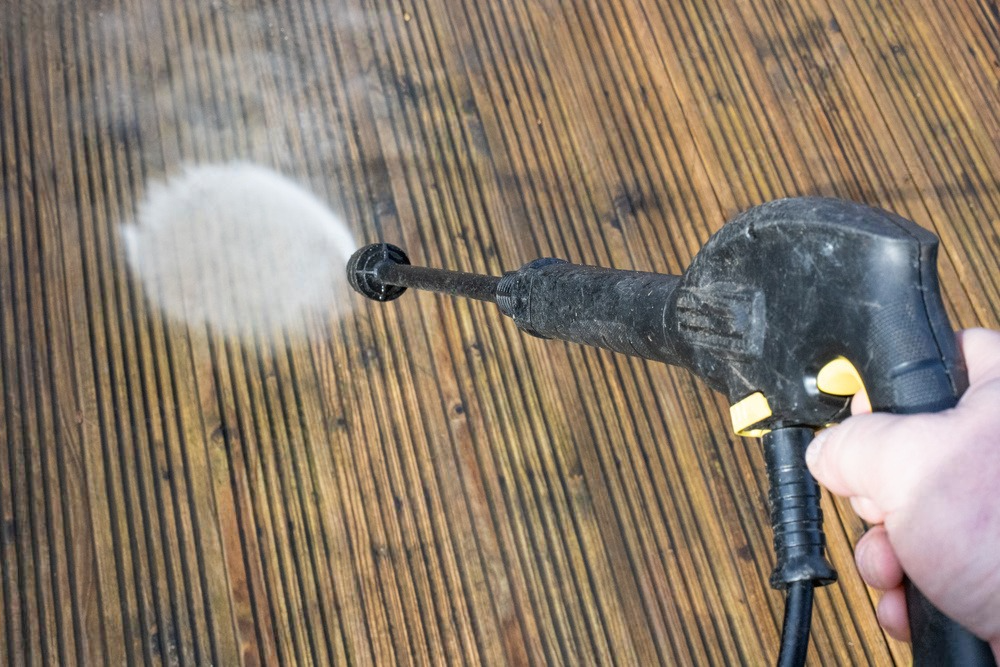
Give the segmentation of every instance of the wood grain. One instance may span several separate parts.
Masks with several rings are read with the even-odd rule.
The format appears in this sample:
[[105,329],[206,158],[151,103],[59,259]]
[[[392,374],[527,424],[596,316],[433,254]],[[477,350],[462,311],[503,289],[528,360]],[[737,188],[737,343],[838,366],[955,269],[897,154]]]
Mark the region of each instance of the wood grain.
[[[992,0],[897,2],[866,0],[639,0],[590,1],[158,0],[38,1],[4,6],[0,36],[0,654],[13,664],[767,664],[776,655],[783,600],[765,584],[772,563],[760,445],[730,435],[725,403],[685,372],[524,336],[488,306],[414,293],[388,307],[342,295],[346,305],[277,335],[238,339],[165,317],[126,266],[122,235],[150,186],[191,164],[249,161],[271,167],[311,189],[347,222],[359,243],[386,240],[403,245],[416,263],[496,274],[544,254],[592,264],[678,273],[724,220],[757,202],[797,194],[836,195],[890,208],[935,231],[944,242],[939,271],[955,326],[1000,325],[1000,180],[1000,14]],[[865,528],[845,503],[825,497],[830,550],[842,581],[818,593],[810,661],[830,665],[908,662],[908,648],[883,636],[874,618],[874,596],[854,573],[851,546]]]

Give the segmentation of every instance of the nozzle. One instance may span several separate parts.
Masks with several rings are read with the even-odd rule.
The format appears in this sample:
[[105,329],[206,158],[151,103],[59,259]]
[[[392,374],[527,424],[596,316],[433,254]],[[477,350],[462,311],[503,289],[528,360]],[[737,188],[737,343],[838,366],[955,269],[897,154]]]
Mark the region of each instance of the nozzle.
[[397,298],[408,288],[433,291],[445,294],[491,302],[495,302],[498,277],[416,266],[412,266],[403,250],[391,244],[381,243],[360,248],[350,259],[347,266],[348,280],[352,287],[361,294],[371,299],[384,302]]
[[379,277],[378,267],[383,264],[396,265],[410,265],[410,261],[404,251],[396,246],[384,243],[365,246],[354,253],[347,264],[347,272],[349,284],[358,292],[368,298],[378,301],[385,302],[398,298],[406,291],[406,287],[387,283]]

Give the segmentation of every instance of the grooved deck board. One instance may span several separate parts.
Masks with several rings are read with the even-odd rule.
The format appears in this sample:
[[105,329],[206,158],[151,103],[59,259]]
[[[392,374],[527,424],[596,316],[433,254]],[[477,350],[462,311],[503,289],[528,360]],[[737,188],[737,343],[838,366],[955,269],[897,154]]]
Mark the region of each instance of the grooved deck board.
[[[345,221],[358,243],[386,240],[404,246],[415,263],[497,274],[539,256],[677,274],[723,221],[754,204],[790,195],[838,196],[888,208],[935,231],[942,240],[939,275],[955,326],[1000,326],[1000,76],[1000,13],[992,0],[530,0],[275,0],[95,0],[8,2],[0,13],[0,651],[11,664],[768,664],[776,656],[783,600],[766,585],[772,563],[761,446],[730,434],[727,404],[687,372],[523,335],[487,305],[413,293],[386,307],[341,293],[342,304],[280,335],[239,338],[162,314],[126,265],[122,226],[133,222],[151,186],[190,165],[243,161],[268,166],[308,188]],[[874,597],[854,571],[851,546],[865,528],[847,504],[824,497],[829,547],[842,580],[818,592],[809,660],[827,665],[908,663],[908,648],[884,636],[874,619]]]

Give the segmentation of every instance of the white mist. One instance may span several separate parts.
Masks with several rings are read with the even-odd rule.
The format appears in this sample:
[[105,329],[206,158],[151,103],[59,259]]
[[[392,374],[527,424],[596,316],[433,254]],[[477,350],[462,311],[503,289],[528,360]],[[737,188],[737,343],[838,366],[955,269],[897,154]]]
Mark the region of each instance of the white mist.
[[275,171],[245,162],[190,167],[166,182],[150,185],[146,199],[140,204],[135,224],[122,226],[128,265],[142,284],[148,299],[171,319],[197,326],[209,325],[224,335],[296,330],[305,326],[307,313],[340,313],[349,301],[344,266],[356,247],[347,226],[310,192]]

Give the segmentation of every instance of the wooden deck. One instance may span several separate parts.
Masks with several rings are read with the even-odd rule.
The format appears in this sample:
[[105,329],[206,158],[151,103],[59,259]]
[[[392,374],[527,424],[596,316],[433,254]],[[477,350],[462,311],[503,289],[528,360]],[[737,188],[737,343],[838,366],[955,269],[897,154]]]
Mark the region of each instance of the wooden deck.
[[[384,239],[405,246],[415,262],[495,274],[545,254],[580,262],[676,273],[727,218],[755,203],[796,193],[838,196],[884,206],[935,230],[944,241],[940,269],[953,322],[962,327],[1000,324],[1000,149],[1000,13],[994,0],[392,0],[92,0],[15,2],[0,10],[0,576],[0,654],[16,664],[437,664],[768,664],[776,654],[783,598],[765,583],[772,564],[760,446],[729,433],[727,405],[685,372],[524,336],[487,305],[410,294],[389,307],[349,298],[352,312],[312,319],[303,333],[239,342],[214,329],[172,321],[153,308],[125,264],[120,226],[133,220],[150,184],[192,164],[243,160],[269,166],[309,188],[346,220],[359,243]],[[825,499],[830,550],[842,581],[818,593],[810,660],[831,665],[906,663],[907,648],[884,637],[874,619],[873,597],[854,572],[851,545],[864,528],[846,505]]]

